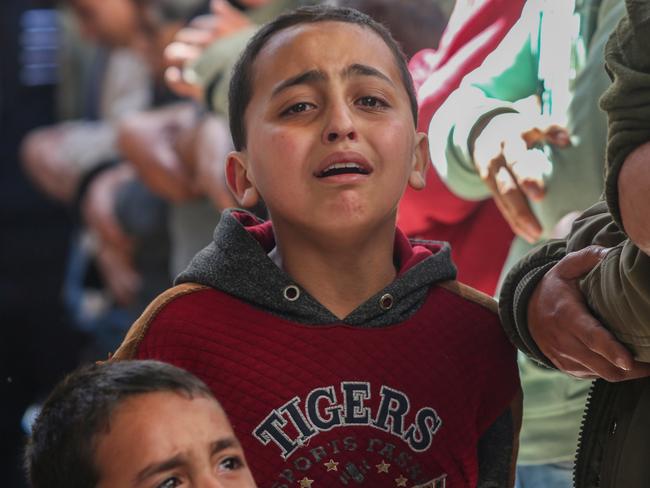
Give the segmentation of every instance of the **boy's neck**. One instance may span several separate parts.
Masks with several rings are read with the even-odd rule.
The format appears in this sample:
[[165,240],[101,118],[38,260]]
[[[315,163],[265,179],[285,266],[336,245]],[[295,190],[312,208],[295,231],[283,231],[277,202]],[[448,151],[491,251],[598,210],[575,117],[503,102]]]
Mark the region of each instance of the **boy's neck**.
[[308,236],[300,232],[293,232],[289,229],[274,229],[276,236],[276,247],[269,255],[274,262],[320,303],[342,320],[360,305],[391,283],[397,274],[393,260],[395,228],[394,222],[389,226],[385,225],[371,232],[360,232],[358,237],[349,235],[328,239],[317,236]]

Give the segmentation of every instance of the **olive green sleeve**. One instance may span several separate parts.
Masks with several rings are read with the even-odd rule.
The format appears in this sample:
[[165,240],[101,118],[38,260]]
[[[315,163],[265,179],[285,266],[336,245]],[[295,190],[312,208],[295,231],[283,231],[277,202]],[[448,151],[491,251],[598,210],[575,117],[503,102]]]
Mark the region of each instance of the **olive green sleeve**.
[[593,244],[611,248],[607,256],[579,282],[580,287],[592,312],[624,344],[632,351],[638,360],[650,362],[650,258],[642,252],[631,242],[614,221],[605,202],[601,201],[586,211],[577,219],[567,240],[555,240],[535,249],[517,264],[507,276],[501,291],[499,305],[501,318],[506,332],[517,347],[537,361],[551,365],[537,347],[528,331],[526,314],[529,299],[538,283],[549,269],[568,253],[582,249]]
[[[568,239],[559,239],[551,240],[534,249],[516,264],[508,274],[502,286],[499,299],[499,312],[505,331],[515,345],[530,357],[548,366],[552,366],[549,360],[542,354],[528,331],[527,318],[528,302],[536,286],[546,273],[569,252],[575,251],[593,244],[609,247],[619,245],[627,237],[621,232],[613,221],[604,201],[600,201],[585,211],[574,223]],[[613,327],[621,325],[616,322]],[[588,296],[588,301],[591,306],[591,301]]]
[[622,20],[610,38],[605,51],[607,70],[614,82],[601,98],[601,107],[608,112],[609,126],[605,199],[587,210],[575,223],[567,240],[552,241],[534,250],[514,267],[506,278],[500,296],[500,312],[505,329],[515,344],[533,358],[550,365],[527,332],[526,315],[529,298],[544,274],[567,253],[594,244],[612,248],[602,262],[580,281],[580,287],[592,311],[639,360],[650,362],[650,258],[636,247],[624,234],[618,201],[618,176],[623,163],[632,151],[650,139],[650,31],[650,3],[646,0],[626,0],[628,16]]
[[605,50],[606,68],[613,82],[601,99],[601,108],[608,113],[609,125],[607,156],[607,170],[605,196],[614,220],[623,228],[618,201],[618,176],[623,163],[629,154],[640,145],[650,140],[650,2],[643,0],[626,0],[627,16],[623,18],[611,36]]
[[599,265],[594,268],[580,283],[580,287],[596,317],[615,334],[619,341],[628,347],[638,361],[650,362],[650,257],[637,248],[628,238],[611,249],[611,250]]

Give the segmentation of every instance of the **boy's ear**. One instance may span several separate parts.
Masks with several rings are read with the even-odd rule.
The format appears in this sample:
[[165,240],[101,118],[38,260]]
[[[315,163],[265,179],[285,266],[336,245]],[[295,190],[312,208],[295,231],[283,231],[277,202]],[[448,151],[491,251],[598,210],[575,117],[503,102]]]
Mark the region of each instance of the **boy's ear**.
[[416,133],[415,146],[411,171],[408,182],[411,187],[416,190],[420,190],[424,188],[426,184],[426,173],[429,163],[429,151],[428,138],[426,134],[421,132]]
[[257,204],[259,200],[259,195],[256,188],[251,174],[250,174],[248,161],[246,153],[241,151],[233,151],[228,154],[226,158],[226,178],[228,186],[240,205],[245,208],[250,208]]

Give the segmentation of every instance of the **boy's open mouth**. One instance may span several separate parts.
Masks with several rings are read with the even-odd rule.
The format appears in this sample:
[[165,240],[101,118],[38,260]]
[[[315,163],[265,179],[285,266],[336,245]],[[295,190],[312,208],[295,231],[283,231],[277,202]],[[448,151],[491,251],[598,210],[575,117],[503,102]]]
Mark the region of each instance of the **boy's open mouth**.
[[357,174],[366,175],[370,174],[370,170],[358,163],[352,162],[344,162],[340,163],[335,163],[330,165],[315,175],[319,178],[323,178],[340,175],[347,174]]

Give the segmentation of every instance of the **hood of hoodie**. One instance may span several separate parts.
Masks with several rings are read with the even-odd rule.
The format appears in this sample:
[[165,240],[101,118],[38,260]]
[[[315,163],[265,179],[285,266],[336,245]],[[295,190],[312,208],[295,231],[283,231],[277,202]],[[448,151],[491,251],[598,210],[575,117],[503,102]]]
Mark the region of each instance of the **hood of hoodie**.
[[215,230],[213,241],[196,255],[185,270],[176,278],[176,284],[191,282],[209,286],[266,310],[285,319],[305,324],[322,325],[341,323],[353,326],[374,327],[391,325],[407,319],[421,306],[432,283],[455,279],[456,270],[451,260],[448,243],[428,241],[409,241],[402,232],[397,229],[395,239],[395,260],[398,270],[397,278],[385,288],[363,303],[342,320],[337,317],[304,290],[269,258],[268,254],[275,246],[275,239],[271,222],[262,222],[250,213],[240,210],[226,210]]

